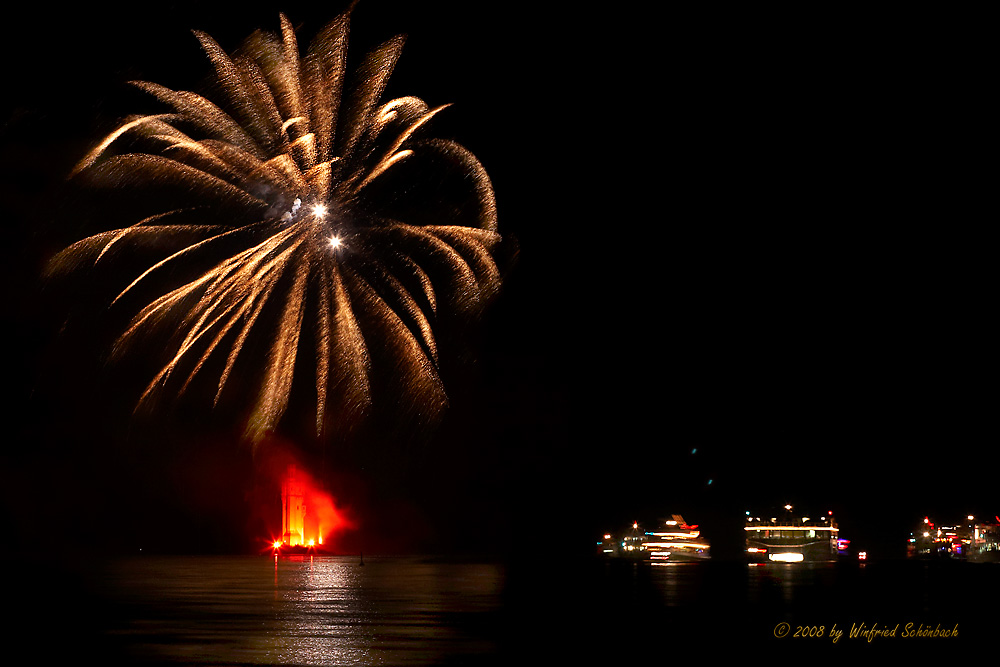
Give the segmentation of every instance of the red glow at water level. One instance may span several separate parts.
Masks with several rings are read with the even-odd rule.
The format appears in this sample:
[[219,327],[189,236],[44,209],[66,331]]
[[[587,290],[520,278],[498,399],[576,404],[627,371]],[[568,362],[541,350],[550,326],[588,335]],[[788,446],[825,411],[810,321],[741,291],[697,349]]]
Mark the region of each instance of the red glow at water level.
[[333,498],[303,470],[292,463],[287,467],[281,484],[282,524],[281,538],[274,541],[275,550],[283,545],[313,547],[328,545],[336,533],[353,527],[352,522],[335,506]]

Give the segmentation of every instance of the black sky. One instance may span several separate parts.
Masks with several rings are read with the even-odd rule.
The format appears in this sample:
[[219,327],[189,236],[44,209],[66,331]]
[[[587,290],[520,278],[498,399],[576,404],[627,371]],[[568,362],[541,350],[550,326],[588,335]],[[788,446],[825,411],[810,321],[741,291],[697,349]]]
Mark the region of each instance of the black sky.
[[[453,534],[488,548],[504,548],[531,526],[588,548],[592,530],[680,510],[705,526],[740,518],[744,509],[787,503],[833,509],[853,533],[890,551],[917,516],[1000,512],[987,470],[995,460],[992,393],[996,364],[989,255],[981,237],[989,218],[976,205],[985,189],[983,115],[976,42],[956,39],[954,26],[892,16],[649,11],[638,7],[513,9],[501,3],[360,3],[351,28],[354,53],[402,31],[409,39],[388,92],[455,104],[439,127],[473,150],[488,169],[496,190],[502,232],[517,238],[520,253],[468,356],[451,366],[453,409],[434,442],[344,487],[406,513],[441,545]],[[8,400],[8,518],[15,526],[25,476],[55,470],[81,535],[107,520],[81,509],[92,488],[75,466],[89,460],[96,480],[122,472],[85,454],[124,446],[126,397],[95,375],[98,357],[61,359],[74,383],[64,392],[50,344],[64,317],[37,276],[45,258],[82,234],[72,201],[60,198],[62,176],[90,144],[127,112],[120,83],[134,77],[190,88],[209,70],[190,29],[203,29],[229,49],[256,28],[276,29],[280,10],[308,36],[332,17],[336,7],[244,5],[238,12],[204,3],[168,3],[155,18],[130,11],[70,9],[46,18],[15,9],[16,36],[4,46],[3,213],[9,232],[5,319],[15,400]],[[156,455],[134,455],[153,470],[138,484],[182,524],[194,511],[164,499],[179,482]],[[210,469],[215,483],[226,464],[185,454],[169,465]],[[238,502],[215,501],[221,516],[239,512]],[[86,400],[76,401],[81,375],[91,382]],[[195,481],[192,497],[212,495]]]

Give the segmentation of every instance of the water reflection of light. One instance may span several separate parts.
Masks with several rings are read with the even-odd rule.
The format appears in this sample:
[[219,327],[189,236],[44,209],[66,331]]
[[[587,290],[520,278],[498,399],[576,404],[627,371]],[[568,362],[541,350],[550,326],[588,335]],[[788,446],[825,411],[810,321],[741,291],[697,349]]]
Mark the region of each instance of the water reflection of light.
[[651,561],[651,565],[655,567],[653,576],[663,604],[668,607],[681,607],[694,603],[703,592],[703,579],[707,573],[703,563],[662,560],[663,561]]
[[115,635],[129,664],[260,664],[307,665],[468,664],[479,656],[496,654],[500,632],[490,621],[501,608],[504,568],[492,563],[430,563],[401,558],[366,558],[362,568],[357,557],[316,556],[145,557],[118,561],[109,569],[104,582],[109,599],[130,612]]
[[349,665],[383,664],[387,658],[403,654],[418,658],[419,664],[434,664],[443,656],[438,653],[489,653],[494,647],[483,640],[469,637],[447,620],[457,613],[491,612],[496,608],[502,583],[498,567],[486,564],[442,564],[390,559],[367,559],[365,568],[354,558],[322,556],[282,557],[276,593],[280,599],[276,610],[282,615],[277,630],[269,639],[268,659],[273,664]]
[[267,654],[274,664],[315,664],[359,665],[372,663],[369,655],[372,644],[371,610],[364,600],[361,569],[353,559],[329,558],[309,556],[285,556],[279,560],[275,592],[279,605],[276,610],[280,615],[279,630],[262,640],[269,643]]

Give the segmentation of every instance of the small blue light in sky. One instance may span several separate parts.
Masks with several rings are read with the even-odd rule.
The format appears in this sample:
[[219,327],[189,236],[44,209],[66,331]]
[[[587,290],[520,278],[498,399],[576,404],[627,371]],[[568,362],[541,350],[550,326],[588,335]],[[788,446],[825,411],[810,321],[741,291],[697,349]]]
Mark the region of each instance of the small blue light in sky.
[[713,483],[713,479],[709,479],[707,483],[709,484],[707,485],[711,485]]
[[691,451],[691,455],[696,454],[697,450],[697,448],[693,448]]

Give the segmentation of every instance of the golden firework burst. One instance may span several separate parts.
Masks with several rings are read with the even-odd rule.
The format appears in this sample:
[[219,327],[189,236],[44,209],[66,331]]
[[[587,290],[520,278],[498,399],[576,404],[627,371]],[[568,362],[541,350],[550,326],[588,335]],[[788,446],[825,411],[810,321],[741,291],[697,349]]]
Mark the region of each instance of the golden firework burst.
[[[134,84],[167,107],[164,112],[127,118],[81,161],[74,172],[117,187],[175,186],[178,194],[167,207],[128,226],[83,239],[54,257],[54,271],[77,271],[125,255],[135,246],[181,242],[134,277],[112,303],[152,287],[155,295],[141,308],[115,345],[117,350],[132,350],[139,332],[166,327],[176,332],[173,347],[138,403],[147,402],[168,388],[181,395],[196,378],[212,373],[216,401],[234,383],[245,389],[244,368],[253,378],[253,406],[245,434],[256,443],[275,429],[288,408],[294,382],[306,375],[314,379],[316,435],[323,436],[331,419],[352,421],[364,416],[373,402],[371,379],[374,347],[385,358],[407,408],[432,416],[446,405],[434,332],[439,307],[456,312],[474,310],[496,291],[500,280],[493,252],[499,240],[492,184],[479,161],[461,144],[427,136],[427,123],[442,110],[412,96],[381,101],[388,81],[404,41],[396,36],[367,54],[354,69],[347,66],[348,13],[324,27],[301,55],[295,31],[284,15],[278,33],[255,32],[231,56],[206,34],[195,32],[215,71],[213,93],[202,95],[141,81]],[[266,341],[266,361],[246,358],[250,339]]]

